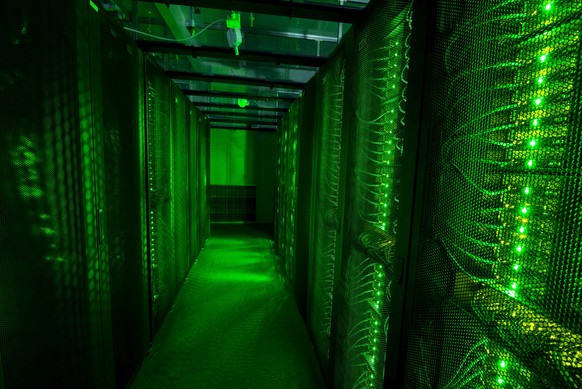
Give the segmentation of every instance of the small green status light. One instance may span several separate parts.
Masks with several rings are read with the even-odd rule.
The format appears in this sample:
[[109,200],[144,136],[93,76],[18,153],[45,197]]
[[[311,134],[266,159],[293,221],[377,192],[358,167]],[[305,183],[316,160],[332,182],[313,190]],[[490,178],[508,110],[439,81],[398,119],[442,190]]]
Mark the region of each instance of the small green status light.
[[387,208],[388,206],[387,202],[386,204],[385,202],[384,207]]
[[521,210],[522,213],[525,214],[529,211],[528,210],[527,207],[523,207]]
[[536,140],[531,140],[529,143],[529,144],[531,147],[535,147],[536,143]]
[[526,194],[530,194],[531,189],[529,187],[525,187],[524,189],[524,193]]
[[541,98],[539,98],[535,100],[535,104],[539,106],[541,103]]
[[513,267],[513,268],[515,271],[519,270],[519,265],[517,264],[516,263]]
[[520,233],[524,233],[525,231],[525,227],[521,226],[523,227],[520,227],[519,231]]
[[541,75],[538,79],[538,83],[542,84],[544,81],[544,79]]
[[538,119],[534,119],[533,121],[533,125],[536,126],[540,125],[539,124],[539,120]]
[[550,4],[549,2],[547,5],[546,3],[545,10],[549,11],[550,9],[551,11],[552,6],[551,2]]
[[244,108],[248,106],[249,105],[249,101],[246,99],[238,99],[237,104],[238,102],[239,107]]
[[499,384],[503,384],[504,382],[505,381],[501,378],[498,378],[497,381]]
[[511,289],[516,289],[517,287],[517,285],[514,281],[511,286],[513,288]]
[[545,54],[541,56],[540,59],[540,60],[542,63],[546,61],[547,57]]
[[534,162],[533,160],[529,160],[527,163],[528,167],[532,167]]
[[516,247],[516,251],[521,252],[523,249],[521,245],[520,245]]
[[503,360],[501,360],[500,363],[500,367],[502,368],[506,368],[507,365],[505,361]]
[[387,215],[387,213],[383,213],[383,216],[386,217]]
[[507,290],[506,292],[510,297],[514,298],[516,296],[516,292],[513,290]]

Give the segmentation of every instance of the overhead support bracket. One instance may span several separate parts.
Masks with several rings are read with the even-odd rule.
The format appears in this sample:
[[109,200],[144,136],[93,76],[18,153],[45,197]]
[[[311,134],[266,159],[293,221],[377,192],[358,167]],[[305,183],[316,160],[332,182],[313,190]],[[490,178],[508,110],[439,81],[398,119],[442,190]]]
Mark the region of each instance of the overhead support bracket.
[[265,121],[238,119],[222,118],[212,117],[207,118],[210,120],[211,124],[221,123],[230,124],[248,124],[253,125],[251,124],[260,125],[267,125],[276,126],[278,122],[279,121]]
[[279,54],[267,52],[241,50],[238,56],[229,48],[225,48],[205,46],[196,47],[173,42],[165,42],[145,40],[136,40],[138,46],[142,51],[159,53],[189,56],[196,58],[200,57],[213,58],[242,61],[250,61],[268,63],[274,64],[278,66],[283,65],[292,65],[317,68],[322,66],[326,63],[327,59],[322,57],[295,55]]
[[[250,12],[257,14],[262,14],[280,16],[291,18],[298,18],[334,22],[348,23],[353,24],[363,15],[364,11],[361,7],[351,7],[328,4],[274,0],[166,0],[162,0],[166,3],[177,5],[216,9],[231,11]],[[143,2],[158,3],[161,0],[139,0]]]
[[172,79],[176,79],[219,83],[249,85],[267,87],[271,89],[278,88],[296,90],[303,90],[305,84],[300,82],[284,81],[273,81],[264,79],[256,78],[221,75],[209,75],[200,73],[177,71],[166,71],[167,76]]
[[271,132],[276,132],[278,128],[274,127],[262,127],[242,126],[238,126],[218,125],[211,125],[211,129],[232,130],[243,130],[250,131]]
[[[215,118],[215,116],[219,116],[247,118],[271,120],[277,120],[283,117],[280,115],[263,115],[257,112],[252,113],[248,113],[242,112],[243,113],[235,112],[213,111],[203,111],[202,112]],[[223,120],[229,120],[228,118]]]
[[[206,108],[206,107],[211,108],[234,109],[247,111],[252,110],[268,111],[285,113],[288,112],[288,108],[265,107],[253,106],[249,106],[242,108],[236,104],[226,104],[207,102],[193,102],[194,106],[201,108],[201,107]],[[209,113],[206,109],[201,111],[205,113]]]
[[[259,95],[255,94],[220,91],[210,91],[188,90],[182,90],[183,93],[188,96],[199,96],[219,98],[240,98],[254,100],[277,100],[291,102],[295,101],[297,97],[277,96]],[[193,104],[198,104],[194,102]]]

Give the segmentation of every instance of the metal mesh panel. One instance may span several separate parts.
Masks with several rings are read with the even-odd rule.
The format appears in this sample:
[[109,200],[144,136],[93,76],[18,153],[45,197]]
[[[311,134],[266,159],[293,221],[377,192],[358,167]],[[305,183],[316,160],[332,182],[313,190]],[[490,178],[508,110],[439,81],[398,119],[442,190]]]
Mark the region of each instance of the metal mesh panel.
[[201,247],[203,240],[202,234],[204,213],[202,195],[203,178],[201,153],[203,150],[201,143],[202,137],[201,132],[204,130],[200,127],[202,123],[200,113],[192,104],[189,109],[189,159],[189,175],[190,179],[189,188],[190,192],[189,196],[190,206],[190,253],[193,259],[195,259]]
[[428,179],[412,332],[408,348],[406,387],[476,388],[582,388],[581,221],[581,72],[582,3],[578,1],[556,1],[497,0],[473,2],[439,1],[429,110],[431,137]]
[[335,386],[344,388],[381,387],[383,382],[384,361],[390,302],[390,282],[392,274],[393,251],[398,211],[399,166],[401,157],[407,82],[409,26],[411,17],[410,7],[402,3],[378,4],[370,19],[358,26],[355,32],[355,46],[352,53],[346,54],[350,74],[349,78],[351,94],[346,93],[346,104],[354,124],[344,128],[351,127],[350,160],[348,175],[348,196],[345,214],[347,229],[345,236],[346,242],[345,263],[342,275],[337,317],[337,360],[335,370]]
[[343,55],[334,58],[334,63],[319,76],[319,98],[318,115],[314,130],[319,138],[317,151],[316,182],[314,190],[315,195],[313,252],[311,256],[309,269],[313,278],[309,293],[309,322],[317,350],[323,362],[328,363],[330,343],[332,303],[336,265],[336,253],[339,243],[339,199],[341,144],[344,89],[345,64]]
[[101,116],[96,122],[96,145],[102,142],[103,182],[106,197],[104,217],[106,229],[106,249],[109,266],[109,277],[111,301],[111,323],[115,364],[116,386],[124,387],[140,364],[149,344],[149,293],[147,279],[147,249],[144,242],[147,236],[147,222],[145,204],[144,142],[143,111],[143,61],[141,53],[122,32],[101,14],[94,14],[101,32],[95,32],[90,36],[101,46],[92,48],[93,67],[101,66],[98,73],[102,75],[100,85],[94,85],[93,96],[94,117]]
[[289,110],[289,117],[287,123],[286,136],[287,142],[284,146],[287,154],[286,161],[286,174],[284,179],[286,211],[286,222],[284,234],[285,247],[284,248],[285,267],[288,276],[293,280],[295,279],[296,266],[295,265],[296,260],[295,255],[296,249],[295,245],[296,239],[296,216],[297,194],[297,145],[298,118],[301,101],[296,101]]
[[152,301],[152,313],[157,328],[170,306],[174,283],[173,282],[175,251],[173,235],[172,204],[173,200],[172,187],[172,136],[170,130],[170,106],[173,102],[170,95],[170,81],[166,79],[162,72],[152,60],[147,57],[145,70],[146,78],[147,134],[148,160],[148,205],[150,232],[149,230]]
[[[173,215],[175,250],[175,278],[176,290],[178,289],[185,277],[190,265],[190,249],[189,240],[190,236],[189,193],[189,172],[188,159],[189,147],[188,143],[189,135],[189,111],[190,101],[178,88],[172,85],[173,104],[172,119],[173,153],[173,194],[174,198],[173,205]],[[191,223],[198,223],[195,219]]]
[[59,2],[7,1],[0,2],[0,45],[2,52],[0,59],[0,199],[0,359],[3,381],[0,385],[8,389],[52,387],[64,388],[105,387],[102,355],[103,347],[99,281],[101,276],[98,252],[94,171],[93,158],[88,53],[87,4],[71,1]]

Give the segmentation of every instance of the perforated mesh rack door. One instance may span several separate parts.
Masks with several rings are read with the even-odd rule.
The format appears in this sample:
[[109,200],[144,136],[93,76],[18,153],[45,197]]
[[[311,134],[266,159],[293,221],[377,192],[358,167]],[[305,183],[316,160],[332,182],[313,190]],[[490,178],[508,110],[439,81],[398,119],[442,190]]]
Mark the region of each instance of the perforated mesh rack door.
[[310,279],[308,298],[308,315],[310,328],[320,358],[328,368],[332,313],[332,305],[336,268],[336,257],[341,238],[339,234],[340,170],[344,89],[345,63],[343,52],[334,57],[332,64],[318,74],[318,97],[317,114],[313,129],[315,140],[313,164],[314,185],[312,195],[315,199],[312,246],[309,265]]
[[99,185],[104,188],[104,207],[103,221],[106,239],[103,250],[107,255],[110,296],[111,324],[116,387],[124,387],[137,370],[149,346],[150,334],[147,242],[147,228],[145,154],[144,100],[143,87],[143,56],[131,39],[104,13],[90,11],[92,75],[100,75],[92,85],[92,95],[94,142],[96,146],[96,158],[101,166],[97,175]]
[[109,384],[105,381],[100,282],[104,267],[99,264],[95,170],[93,155],[88,50],[87,3],[74,1],[7,1],[0,2],[0,102],[0,254],[0,360],[2,364],[3,386],[7,388],[105,388]]
[[335,386],[344,388],[381,387],[383,382],[385,348],[390,306],[390,282],[393,271],[393,248],[397,223],[399,195],[399,176],[402,151],[402,142],[407,93],[407,76],[411,11],[405,2],[376,3],[368,20],[356,27],[353,44],[346,54],[346,80],[344,128],[348,137],[349,156],[346,206],[342,274],[334,304],[337,309],[337,322]]
[[171,131],[171,104],[175,104],[171,94],[170,82],[165,76],[160,68],[147,56],[145,62],[145,77],[147,117],[148,197],[149,232],[152,305],[152,312],[155,328],[159,328],[161,321],[170,307],[172,297],[175,293],[174,275],[175,271],[175,251],[173,221],[173,180],[172,141],[174,137]]
[[295,277],[296,268],[295,263],[296,216],[297,192],[297,141],[298,119],[300,104],[299,100],[292,104],[288,114],[281,121],[278,128],[279,136],[279,156],[277,186],[277,206],[280,215],[278,219],[276,235],[278,254],[284,259],[285,269],[288,276],[293,280]]
[[172,149],[173,161],[173,187],[174,203],[173,214],[175,250],[175,261],[176,265],[175,274],[175,278],[176,290],[178,290],[190,267],[190,226],[191,222],[196,223],[196,220],[190,221],[189,196],[190,192],[189,165],[188,167],[189,153],[190,148],[188,143],[190,122],[189,121],[190,116],[189,109],[191,103],[187,97],[174,85],[172,85],[172,127],[173,145]]
[[429,73],[428,121],[431,134],[415,304],[412,330],[407,351],[406,388],[582,388],[582,284],[581,233],[582,219],[581,59],[582,3],[578,1],[555,1],[495,0],[469,2],[439,1],[434,39],[433,68]]

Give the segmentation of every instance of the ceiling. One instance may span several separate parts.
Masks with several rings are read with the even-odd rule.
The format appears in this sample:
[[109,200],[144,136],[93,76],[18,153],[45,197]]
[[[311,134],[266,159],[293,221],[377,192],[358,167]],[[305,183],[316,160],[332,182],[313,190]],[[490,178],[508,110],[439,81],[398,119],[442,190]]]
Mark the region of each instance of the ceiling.
[[[277,119],[287,110],[292,101],[300,95],[304,85],[325,62],[352,23],[360,17],[369,0],[340,1],[328,0],[309,1],[255,0],[173,0],[158,2],[150,0],[102,0],[103,8],[132,34],[143,51],[150,52],[165,71],[199,108],[207,113],[214,128],[267,130],[274,131]],[[228,33],[235,39],[239,30],[242,38],[237,55],[234,47],[229,46]],[[236,21],[240,16],[240,30],[227,28],[227,18]],[[247,108],[239,108],[240,99],[248,100]]]

